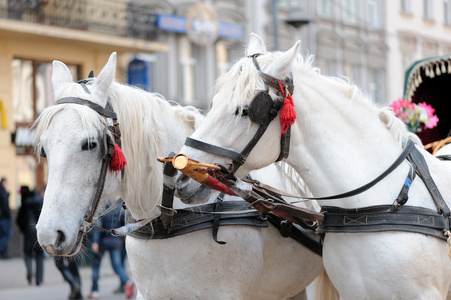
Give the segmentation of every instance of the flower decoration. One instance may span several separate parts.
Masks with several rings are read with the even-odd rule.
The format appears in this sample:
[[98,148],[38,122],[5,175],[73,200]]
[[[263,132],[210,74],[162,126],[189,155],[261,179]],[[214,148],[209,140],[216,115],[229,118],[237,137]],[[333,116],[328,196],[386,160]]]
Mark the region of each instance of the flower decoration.
[[393,102],[390,106],[393,110],[396,116],[405,123],[409,131],[413,132],[413,133],[422,131],[423,129],[434,128],[437,124],[439,120],[435,114],[434,116],[435,109],[431,107],[431,105],[425,103],[425,102],[417,104],[411,102],[407,100],[398,100]]

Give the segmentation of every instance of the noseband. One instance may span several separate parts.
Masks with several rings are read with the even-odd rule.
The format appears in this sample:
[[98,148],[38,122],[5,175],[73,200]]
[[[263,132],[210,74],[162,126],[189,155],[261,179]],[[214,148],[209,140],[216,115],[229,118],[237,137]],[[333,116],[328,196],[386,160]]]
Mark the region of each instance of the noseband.
[[[284,104],[283,98],[274,101],[268,93],[269,87],[274,88],[280,97],[283,93],[293,94],[294,87],[290,82],[281,80],[262,72],[256,59],[261,54],[254,54],[251,58],[266,86],[266,90],[258,93],[251,102],[249,106],[243,114],[247,114],[252,122],[261,125],[251,140],[240,153],[210,144],[188,137],[185,142],[185,145],[208,153],[224,156],[231,158],[233,162],[229,170],[232,175],[244,164],[248,156],[263,135],[272,120],[276,117]],[[286,132],[281,134],[281,151],[276,162],[288,157],[289,153],[290,131],[290,127]],[[282,93],[281,86],[284,90]]]
[[[65,97],[56,101],[56,105],[63,104],[77,104],[87,106],[106,118],[111,118],[114,124],[106,126],[103,133],[103,149],[102,164],[95,194],[93,196],[90,207],[85,216],[79,231],[85,234],[91,231],[95,222],[94,215],[97,209],[105,184],[106,175],[110,165],[110,162],[114,154],[114,149],[115,143],[120,146],[121,135],[119,125],[117,121],[117,114],[115,113],[109,100],[108,100],[105,109],[99,105],[88,100],[76,97]],[[87,84],[92,81],[93,73],[92,70],[87,79],[83,79],[78,82],[88,94],[91,94],[87,86]],[[112,133],[114,141],[108,133],[109,130]],[[124,170],[121,170],[121,176],[124,177]]]

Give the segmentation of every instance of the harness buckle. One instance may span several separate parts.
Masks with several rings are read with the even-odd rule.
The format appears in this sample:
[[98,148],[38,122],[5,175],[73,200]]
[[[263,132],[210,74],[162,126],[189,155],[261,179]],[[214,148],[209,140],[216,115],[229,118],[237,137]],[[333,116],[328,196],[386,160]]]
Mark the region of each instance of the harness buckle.
[[83,233],[83,234],[87,234],[93,230],[93,224],[85,220],[84,219],[80,227],[79,231]]
[[277,206],[275,204],[273,200],[269,199],[266,199],[260,198],[250,203],[250,204],[255,207],[256,204],[260,204],[264,205],[267,209],[271,210],[276,209]]

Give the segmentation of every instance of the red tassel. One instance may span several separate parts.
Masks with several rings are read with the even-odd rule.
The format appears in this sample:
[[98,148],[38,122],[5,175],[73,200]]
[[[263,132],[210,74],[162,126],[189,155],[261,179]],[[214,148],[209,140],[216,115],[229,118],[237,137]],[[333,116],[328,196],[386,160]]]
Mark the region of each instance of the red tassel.
[[116,142],[114,148],[114,153],[110,161],[110,170],[113,171],[117,172],[123,170],[127,163],[124,155],[121,149]]
[[280,122],[282,129],[281,135],[287,132],[287,131],[291,125],[293,125],[296,119],[296,113],[294,109],[294,102],[290,93],[286,90],[286,86],[280,81],[278,81],[280,89],[280,91],[282,94],[284,98],[284,103],[282,109],[281,108]]
[[291,95],[289,93],[288,96],[284,98],[284,104],[281,111],[280,119],[280,123],[282,127],[282,134],[286,133],[286,132],[291,125],[293,125],[296,119],[296,113],[294,109],[294,103]]

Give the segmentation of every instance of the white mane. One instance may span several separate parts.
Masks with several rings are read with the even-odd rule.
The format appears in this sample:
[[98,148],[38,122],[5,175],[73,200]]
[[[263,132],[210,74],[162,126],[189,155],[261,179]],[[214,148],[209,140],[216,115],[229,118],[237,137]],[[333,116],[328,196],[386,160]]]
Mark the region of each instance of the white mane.
[[115,83],[109,89],[109,97],[114,109],[118,115],[122,136],[122,149],[127,159],[127,165],[123,182],[121,195],[125,198],[130,209],[150,212],[161,199],[163,181],[162,164],[157,161],[157,155],[165,155],[162,150],[167,143],[168,134],[164,125],[169,121],[164,119],[164,115],[173,114],[172,120],[184,120],[191,126],[193,131],[197,128],[202,118],[201,114],[191,107],[171,106],[161,95],[149,93],[137,88]]
[[[203,118],[199,111],[192,107],[182,107],[178,105],[172,105],[159,94],[145,92],[143,90],[114,82],[108,90],[108,95],[114,110],[117,114],[122,137],[121,142],[121,147],[127,161],[126,167],[120,194],[125,199],[130,210],[143,212],[147,217],[152,217],[151,211],[161,199],[163,182],[162,165],[156,158],[164,155],[163,150],[167,143],[167,136],[171,133],[166,132],[165,124],[169,121],[163,118],[169,114],[172,120],[182,120],[195,130]],[[72,104],[61,104],[46,108],[41,114],[36,122],[37,129],[35,142],[38,142],[42,133],[47,129],[54,115],[64,109],[70,108],[76,110],[80,115],[84,129],[99,134],[104,127],[105,119],[87,106]],[[56,91],[55,100],[68,95],[77,97],[77,92],[81,99],[92,100],[96,99],[83,92],[79,84],[74,83]],[[41,151],[38,143],[35,151]]]

